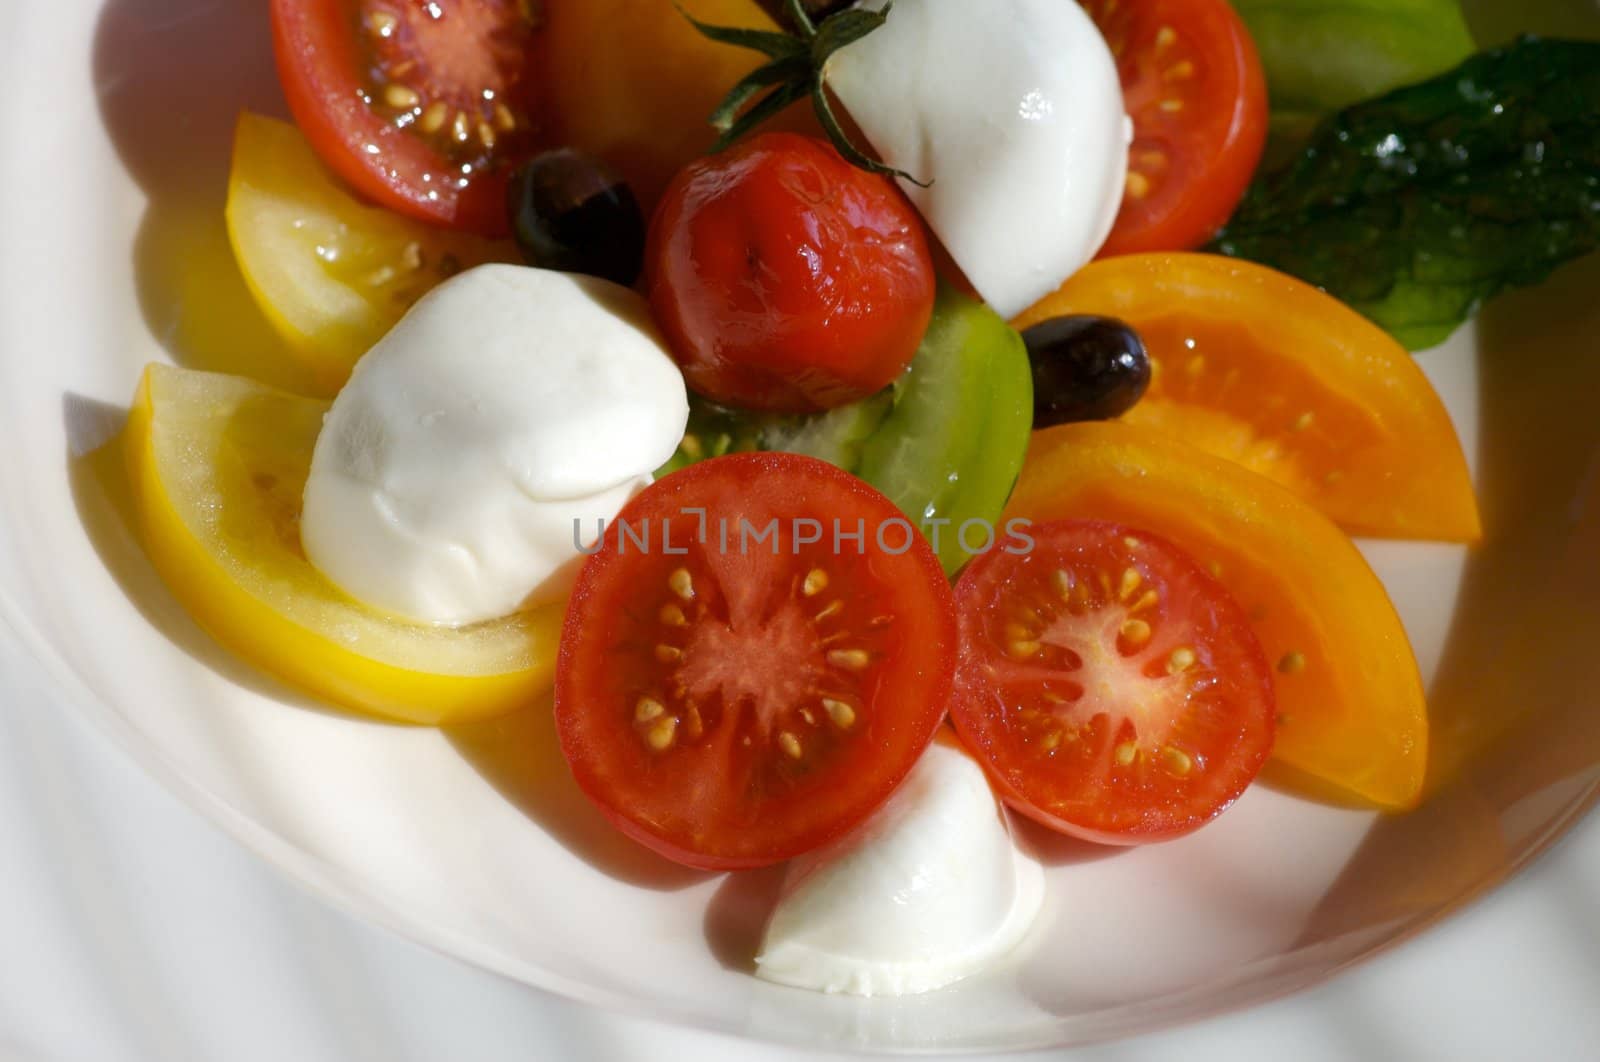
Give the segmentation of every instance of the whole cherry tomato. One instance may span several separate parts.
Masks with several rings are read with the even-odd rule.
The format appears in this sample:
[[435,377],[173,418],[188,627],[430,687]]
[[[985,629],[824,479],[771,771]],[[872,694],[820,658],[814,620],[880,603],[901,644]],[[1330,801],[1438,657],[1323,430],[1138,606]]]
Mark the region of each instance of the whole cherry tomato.
[[760,411],[802,413],[836,407],[872,395],[894,381],[911,361],[933,314],[936,280],[928,243],[918,215],[890,180],[853,167],[825,142],[792,134],[770,132],[688,166],[671,182],[652,222],[647,253],[650,295],[656,318],[693,391],[721,403]]

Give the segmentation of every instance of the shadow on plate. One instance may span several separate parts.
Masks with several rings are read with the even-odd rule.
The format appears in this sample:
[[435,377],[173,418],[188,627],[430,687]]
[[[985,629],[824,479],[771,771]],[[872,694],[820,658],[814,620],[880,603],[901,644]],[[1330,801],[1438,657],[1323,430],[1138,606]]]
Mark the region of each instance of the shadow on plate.
[[564,846],[602,873],[630,884],[658,890],[675,890],[709,879],[713,874],[684,867],[656,855],[615,829],[578,788],[562,754],[554,724],[552,702],[548,696],[525,709],[490,720],[444,728],[448,741],[497,791]]
[[753,975],[756,968],[754,959],[759,949],[767,921],[777,903],[787,866],[781,865],[729,874],[710,899],[703,920],[703,930],[709,949],[720,964],[728,970]]
[[104,125],[126,169],[147,195],[148,204],[134,244],[132,264],[141,311],[149,329],[178,363],[189,368],[246,375],[291,391],[317,393],[313,383],[257,307],[236,264],[228,240],[224,217],[234,124],[243,108],[279,116],[287,114],[274,72],[270,30],[266,3],[197,3],[193,0],[110,0],[101,11],[94,42],[92,73]]
[[1047,868],[1095,862],[1115,857],[1130,852],[1129,848],[1096,844],[1054,832],[1020,815],[1007,811],[1007,817],[1018,845]]
[[62,402],[68,448],[67,467],[69,484],[79,519],[94,549],[124,595],[147,622],[198,663],[236,685],[287,706],[375,725],[385,725],[340,711],[309,698],[235,658],[203,631],[173,596],[151,564],[140,541],[121,432],[127,410],[69,393]]
[[1486,541],[1470,555],[1444,657],[1430,692],[1430,760],[1425,803],[1411,814],[1381,818],[1305,926],[1301,944],[1312,945],[1377,923],[1403,919],[1421,927],[1502,881],[1549,845],[1567,824],[1595,801],[1600,784],[1600,676],[1594,665],[1600,640],[1600,418],[1594,407],[1600,392],[1600,310],[1591,295],[1600,283],[1600,256],[1569,265],[1541,287],[1490,303],[1478,320],[1480,409],[1478,477]]

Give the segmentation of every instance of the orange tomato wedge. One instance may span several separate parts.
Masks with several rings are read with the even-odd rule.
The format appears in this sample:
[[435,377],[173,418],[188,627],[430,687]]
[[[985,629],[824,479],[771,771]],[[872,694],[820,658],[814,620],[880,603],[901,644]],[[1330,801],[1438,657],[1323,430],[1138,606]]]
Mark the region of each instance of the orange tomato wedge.
[[1092,263],[1013,323],[1021,330],[1058,315],[1096,314],[1120,318],[1139,330],[1151,357],[1154,378],[1145,399],[1125,417],[1128,422],[1165,431],[1208,452],[1231,460],[1278,482],[1353,533],[1388,538],[1474,542],[1482,537],[1479,513],[1465,457],[1446,408],[1409,352],[1358,313],[1310,285],[1259,265],[1217,256],[1179,253],[1134,255]]
[[1410,808],[1420,796],[1426,770],[1428,723],[1422,682],[1409,641],[1384,587],[1349,538],[1319,512],[1265,478],[1150,429],[1114,422],[1067,425],[1036,433],[1007,516],[1041,522],[1070,518],[1104,519],[1166,536],[1206,566],[1242,603],[1273,666],[1280,719],[1275,756],[1290,767],[1386,810]]

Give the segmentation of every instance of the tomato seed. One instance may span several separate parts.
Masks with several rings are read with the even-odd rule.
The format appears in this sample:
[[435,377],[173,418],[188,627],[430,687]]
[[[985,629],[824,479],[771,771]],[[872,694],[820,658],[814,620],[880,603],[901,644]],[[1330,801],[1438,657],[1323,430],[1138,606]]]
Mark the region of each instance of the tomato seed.
[[1177,748],[1169,745],[1164,747],[1162,751],[1163,760],[1168,769],[1173,773],[1180,776],[1187,775],[1193,769],[1193,760],[1188,754]]
[[822,703],[832,721],[842,729],[849,729],[856,720],[856,713],[852,706],[846,703],[835,699],[825,698]]
[[371,11],[366,15],[365,23],[368,29],[377,36],[385,38],[390,37],[398,27],[399,20],[394,14],[384,11]]
[[1129,642],[1132,647],[1137,648],[1147,643],[1152,635],[1152,629],[1147,621],[1136,619],[1129,619],[1122,626],[1120,630],[1121,637]]
[[647,734],[647,744],[656,751],[664,751],[673,744],[678,724],[678,720],[674,717],[666,717],[656,724]]
[[830,650],[827,654],[827,660],[830,665],[850,671],[863,671],[869,664],[871,660],[867,651],[856,649]]
[[406,86],[398,84],[390,84],[384,88],[384,102],[396,110],[410,110],[416,107],[421,101],[420,95],[414,90]]
[[1034,632],[1023,624],[1013,622],[1006,624],[1004,631],[1006,638],[1011,641],[1029,641],[1034,639]]

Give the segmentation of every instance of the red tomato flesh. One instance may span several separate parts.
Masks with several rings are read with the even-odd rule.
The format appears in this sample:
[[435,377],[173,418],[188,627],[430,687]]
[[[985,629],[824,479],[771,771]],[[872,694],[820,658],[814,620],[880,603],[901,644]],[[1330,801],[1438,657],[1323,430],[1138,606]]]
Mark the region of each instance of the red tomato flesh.
[[510,168],[534,153],[538,129],[531,59],[537,25],[533,6],[525,0],[270,0],[279,77],[298,125],[326,164],[366,197],[399,212],[438,224],[499,236],[509,231],[506,185]]
[[956,636],[951,590],[932,551],[888,500],[858,479],[812,458],[776,453],[735,455],[703,462],[658,481],[625,508],[581,573],[565,619],[554,706],[562,747],[580,788],[629,836],[670,859],[696,867],[736,870],[779,862],[839,837],[878,807],[911,770],[945,716],[953,674]]
[[1166,839],[1192,831],[1217,816],[1243,792],[1271,752],[1275,727],[1274,680],[1245,613],[1223,587],[1174,546],[1147,532],[1102,523],[1067,521],[1032,527],[1035,549],[1023,555],[994,551],[972,561],[955,591],[962,640],[951,717],[969,748],[983,761],[1005,802],[1049,828],[1100,843],[1126,845]]
[[814,412],[866,398],[892,383],[911,361],[932,317],[936,280],[928,242],[916,211],[889,180],[851,166],[826,142],[791,134],[769,132],[686,167],[669,186],[652,222],[647,256],[651,300],[659,324],[692,389],[713,400],[741,408],[784,413]]
[[1237,206],[1259,165],[1269,128],[1265,74],[1247,28],[1227,0],[1082,0],[1117,58],[1126,107],[1135,125],[1126,193],[1116,226],[1099,256],[1197,248],[1211,238]]

